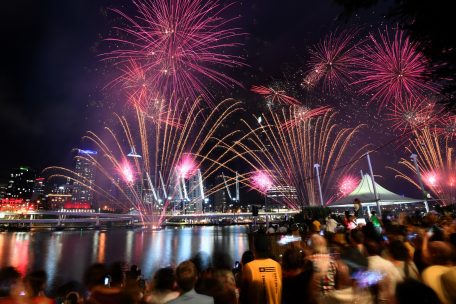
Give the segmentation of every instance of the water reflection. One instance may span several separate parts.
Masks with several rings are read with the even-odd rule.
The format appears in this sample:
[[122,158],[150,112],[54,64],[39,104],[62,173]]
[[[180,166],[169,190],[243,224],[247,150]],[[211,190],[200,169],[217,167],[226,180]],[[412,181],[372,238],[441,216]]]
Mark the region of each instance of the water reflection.
[[234,260],[239,260],[242,254],[248,247],[246,228],[238,226],[224,227],[169,228],[159,231],[133,230],[85,231],[41,232],[0,232],[0,267],[10,265],[15,267],[23,274],[32,270],[43,269],[48,273],[49,285],[60,284],[71,279],[81,280],[85,269],[94,262],[111,263],[117,261],[124,261],[130,264],[135,264],[139,265],[145,278],[150,278],[156,269],[169,265],[174,266],[201,251],[211,254],[215,251],[222,251],[230,254]]

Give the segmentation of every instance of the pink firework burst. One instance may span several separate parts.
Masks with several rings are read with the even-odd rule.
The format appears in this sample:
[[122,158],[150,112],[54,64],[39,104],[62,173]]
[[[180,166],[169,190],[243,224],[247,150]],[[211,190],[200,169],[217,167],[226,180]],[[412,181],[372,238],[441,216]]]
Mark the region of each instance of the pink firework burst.
[[266,171],[262,170],[261,170],[254,172],[251,177],[251,182],[252,188],[264,194],[265,193],[273,186],[273,181],[270,174]]
[[418,49],[418,45],[410,40],[403,31],[397,29],[392,40],[387,31],[385,34],[379,33],[379,38],[374,37],[371,33],[369,36],[371,44],[366,44],[361,50],[361,54],[357,61],[358,69],[355,73],[360,78],[352,83],[360,85],[359,92],[370,95],[370,101],[380,102],[380,106],[399,103],[403,100],[409,98],[421,98],[432,92],[436,92],[436,86],[428,81],[428,60]]
[[130,163],[125,159],[124,159],[117,169],[123,181],[128,184],[132,184],[134,181],[135,180],[135,176],[134,171]]
[[117,27],[124,38],[114,38],[108,39],[116,44],[116,49],[104,55],[105,59],[113,59],[122,62],[133,60],[140,63],[148,73],[148,83],[152,90],[163,95],[168,99],[183,100],[187,98],[194,100],[200,95],[207,97],[211,96],[203,81],[208,80],[223,86],[227,86],[239,83],[228,75],[221,72],[222,68],[243,66],[242,58],[228,53],[227,51],[240,45],[232,40],[243,35],[239,29],[231,26],[235,18],[227,19],[223,17],[229,5],[222,5],[216,0],[139,0],[133,2],[138,12],[138,16],[132,17],[118,10],[113,10],[124,18],[127,24],[125,27]]
[[328,112],[332,110],[332,108],[327,106],[324,106],[313,109],[311,109],[305,106],[295,106],[292,110],[292,118],[284,122],[281,126],[283,128],[287,129],[292,128],[303,122],[304,122],[314,117],[323,115]]
[[442,135],[448,139],[452,139],[456,137],[456,115],[447,115],[440,120],[440,124],[435,128],[437,133]]
[[313,87],[321,80],[323,84],[322,88],[326,90],[331,90],[337,87],[346,86],[352,82],[351,73],[353,69],[357,52],[356,49],[357,43],[353,43],[353,38],[357,33],[357,31],[337,31],[330,34],[309,49],[310,57],[308,63],[309,70],[304,79],[303,84]]
[[291,105],[299,105],[300,103],[298,100],[292,97],[286,95],[286,92],[283,90],[275,90],[271,88],[263,86],[251,86],[251,91],[258,94],[263,96],[267,102],[268,104],[279,103]]
[[179,177],[182,178],[186,179],[194,175],[198,169],[198,165],[190,155],[184,155],[181,160],[178,164],[176,168]]
[[422,99],[408,98],[403,101],[396,104],[387,115],[387,119],[393,123],[393,129],[404,132],[432,125],[438,121],[438,115],[440,112],[437,108],[434,101],[426,98]]
[[338,188],[339,195],[342,197],[346,197],[347,196],[355,190],[359,183],[359,179],[354,176],[350,175],[346,175],[341,178],[337,184]]

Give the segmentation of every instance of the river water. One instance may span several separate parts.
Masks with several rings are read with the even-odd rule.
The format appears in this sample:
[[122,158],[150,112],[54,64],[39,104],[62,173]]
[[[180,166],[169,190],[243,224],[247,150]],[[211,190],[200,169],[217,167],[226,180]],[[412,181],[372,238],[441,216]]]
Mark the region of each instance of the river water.
[[42,269],[48,271],[48,286],[55,286],[71,280],[81,281],[86,268],[94,262],[109,263],[123,261],[130,265],[135,263],[141,268],[144,278],[149,279],[158,268],[166,266],[175,266],[180,262],[189,258],[200,252],[211,254],[216,251],[229,253],[234,260],[239,260],[243,252],[248,249],[247,226],[233,226],[217,227],[206,226],[202,227],[168,228],[159,231],[118,229],[103,231],[68,231],[54,232],[48,231],[26,232],[0,232],[0,266],[14,266],[23,274],[33,270]]

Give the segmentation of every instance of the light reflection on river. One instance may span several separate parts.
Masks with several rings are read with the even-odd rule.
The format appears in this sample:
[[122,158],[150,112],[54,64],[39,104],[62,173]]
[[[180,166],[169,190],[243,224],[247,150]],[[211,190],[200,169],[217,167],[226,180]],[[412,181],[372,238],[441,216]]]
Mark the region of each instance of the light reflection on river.
[[117,261],[140,265],[144,278],[150,278],[156,269],[166,266],[174,266],[202,251],[211,254],[216,251],[229,253],[234,260],[239,260],[243,252],[248,249],[247,228],[242,226],[219,227],[168,228],[160,231],[136,230],[78,231],[46,232],[0,232],[0,266],[14,266],[23,274],[31,270],[43,269],[47,271],[49,278],[49,285],[60,284],[72,279],[81,281],[85,269],[94,262],[109,263]]

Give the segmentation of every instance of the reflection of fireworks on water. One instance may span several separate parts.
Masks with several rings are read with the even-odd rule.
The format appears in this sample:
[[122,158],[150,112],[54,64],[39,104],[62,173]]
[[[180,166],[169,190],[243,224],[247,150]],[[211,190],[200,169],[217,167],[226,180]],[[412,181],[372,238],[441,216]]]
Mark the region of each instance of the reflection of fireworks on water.
[[317,44],[310,48],[310,58],[308,64],[310,69],[303,81],[304,85],[312,87],[316,85],[321,80],[323,83],[323,89],[330,90],[339,87],[348,85],[352,80],[351,74],[354,66],[354,60],[356,56],[356,44],[352,43],[353,37],[358,32],[354,31],[337,31],[328,35]]
[[[427,188],[431,190],[435,197],[439,199],[444,204],[450,204],[455,202],[456,196],[456,161],[453,156],[453,148],[448,140],[441,137],[437,132],[433,131],[429,128],[414,131],[415,138],[410,139],[410,147],[406,149],[410,153],[416,153],[418,157],[417,159],[422,178]],[[416,175],[416,171],[413,161],[403,158],[398,162],[401,169],[391,168],[398,174],[395,176],[401,178],[420,188]]]
[[339,181],[337,185],[338,185],[338,189],[340,197],[344,197],[349,195],[357,187],[359,183],[359,179],[354,176],[350,175],[344,175]]
[[296,105],[300,103],[298,100],[290,96],[287,96],[285,91],[283,90],[274,90],[273,88],[262,86],[251,86],[251,91],[258,94],[263,96],[268,104],[272,104],[279,103],[285,104]]
[[[292,110],[283,109],[280,113],[275,113],[271,109],[267,115],[263,115],[262,123],[258,126],[245,122],[248,132],[243,138],[234,144],[233,149],[238,155],[252,167],[254,172],[259,171],[267,171],[275,188],[283,188],[288,193],[283,193],[285,202],[289,207],[298,208],[306,204],[317,204],[318,198],[315,179],[314,166],[317,163],[321,165],[320,172],[322,184],[327,198],[331,195],[329,187],[337,178],[351,169],[367,146],[363,146],[349,154],[346,150],[361,127],[352,128],[341,128],[333,122],[335,114],[330,112],[318,117],[314,117],[297,124],[292,128],[282,128],[283,124],[290,119],[292,119],[294,114]],[[353,161],[348,165],[336,170],[344,161]],[[296,188],[296,194],[290,195],[290,187]]]
[[[177,114],[170,111],[183,125],[179,128],[166,124],[158,124],[148,119],[142,111],[136,109],[136,119],[128,121],[124,116],[116,116],[118,124],[112,128],[106,128],[106,133],[102,136],[89,131],[85,138],[94,143],[102,158],[98,158],[88,154],[79,157],[94,165],[98,172],[96,183],[77,175],[74,171],[59,167],[52,167],[45,169],[54,177],[64,177],[80,183],[111,203],[113,207],[124,210],[132,208],[140,212],[143,222],[158,225],[162,223],[164,215],[171,203],[184,201],[187,207],[194,206],[201,197],[192,198],[188,196],[193,190],[185,180],[198,173],[201,183],[215,174],[221,168],[231,173],[236,174],[227,165],[231,159],[222,145],[224,140],[231,141],[233,132],[220,139],[215,136],[225,122],[241,110],[240,103],[232,100],[225,100],[209,111],[199,108],[195,102],[189,112]],[[224,185],[217,185],[212,188],[205,189],[204,195],[209,195]],[[110,191],[110,186],[119,194],[115,197]]]
[[195,100],[198,95],[211,96],[202,80],[210,80],[222,86],[226,86],[239,83],[231,77],[221,72],[220,68],[242,66],[240,57],[231,55],[226,51],[240,45],[232,40],[242,35],[239,30],[231,25],[236,18],[227,19],[223,17],[229,5],[221,5],[218,1],[186,0],[139,0],[133,2],[137,10],[137,16],[131,17],[119,10],[115,10],[128,24],[124,27],[115,27],[125,38],[115,38],[107,39],[115,44],[116,49],[103,56],[108,59],[114,59],[122,63],[132,60],[141,64],[148,73],[148,85],[156,92],[168,99],[172,98],[176,101],[185,96],[189,98],[179,101]]
[[357,64],[360,67],[354,72],[360,77],[353,83],[360,85],[360,92],[369,95],[371,101],[379,102],[381,106],[388,104],[394,104],[399,103],[408,98],[420,98],[431,92],[435,92],[435,88],[432,84],[427,82],[427,69],[428,61],[424,55],[418,50],[418,46],[414,43],[410,41],[408,36],[401,30],[396,30],[392,40],[387,32],[386,34],[379,33],[379,39],[370,34],[370,44],[365,44],[361,50],[362,54],[358,57]]
[[413,98],[407,98],[407,99],[397,104],[387,115],[387,119],[393,123],[393,128],[400,131],[404,132],[408,130],[413,130],[417,128],[423,128],[427,126],[430,126],[435,123],[438,119],[438,111],[434,102],[428,99],[422,99],[418,100]]
[[273,185],[273,181],[269,173],[263,170],[259,170],[255,172],[254,172],[251,177],[251,186],[252,188],[257,190],[262,193],[266,193]]

